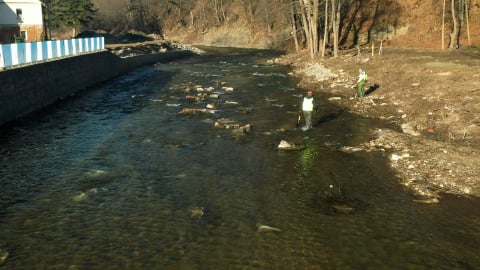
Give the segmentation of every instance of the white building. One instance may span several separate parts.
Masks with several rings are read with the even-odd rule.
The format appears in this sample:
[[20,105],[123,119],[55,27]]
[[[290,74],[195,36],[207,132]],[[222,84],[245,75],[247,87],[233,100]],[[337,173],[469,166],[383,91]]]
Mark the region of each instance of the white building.
[[42,4],[41,0],[0,0],[0,44],[5,43],[10,43],[14,42],[16,38],[21,38],[26,42],[40,41],[44,30],[43,27]]

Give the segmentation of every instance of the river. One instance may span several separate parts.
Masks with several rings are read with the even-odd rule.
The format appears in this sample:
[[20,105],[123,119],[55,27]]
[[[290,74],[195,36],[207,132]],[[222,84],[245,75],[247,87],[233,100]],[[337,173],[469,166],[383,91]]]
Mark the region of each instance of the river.
[[[348,153],[338,150],[343,146],[354,146],[371,138],[371,131],[376,128],[393,128],[387,123],[353,115],[329,103],[323,94],[314,94],[321,109],[314,117],[315,129],[304,132],[296,127],[300,97],[307,89],[296,89],[297,81],[289,75],[290,67],[267,63],[277,56],[276,52],[259,50],[210,48],[206,54],[169,63],[142,67],[123,76],[68,98],[30,116],[20,119],[1,128],[0,143],[0,260],[3,254],[1,269],[478,269],[480,262],[480,203],[478,199],[443,195],[438,204],[415,203],[416,197],[398,181],[387,165],[387,154],[358,152]],[[227,121],[232,124],[251,125],[250,132],[237,134],[230,129],[214,126],[216,122]],[[304,147],[296,151],[277,150],[281,139]],[[208,103],[215,109],[192,115],[178,113],[187,108],[205,109]],[[195,102],[185,96],[207,96]]]

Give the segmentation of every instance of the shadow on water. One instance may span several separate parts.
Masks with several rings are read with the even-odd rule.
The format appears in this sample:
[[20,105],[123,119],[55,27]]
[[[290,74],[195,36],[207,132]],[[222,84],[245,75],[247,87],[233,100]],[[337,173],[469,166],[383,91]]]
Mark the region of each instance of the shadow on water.
[[[289,67],[268,63],[279,53],[247,49],[211,48],[203,55],[171,63],[142,68],[122,77],[58,103],[41,112],[13,123],[2,130],[0,164],[2,195],[1,199],[0,250],[9,254],[3,265],[6,269],[73,269],[313,269],[473,269],[480,261],[477,251],[480,239],[480,205],[476,199],[447,196],[436,205],[424,205],[413,202],[414,196],[401,186],[386,162],[387,153],[341,152],[342,146],[355,146],[371,138],[371,129],[389,127],[386,123],[351,114],[329,103],[319,95],[321,109],[314,119],[315,128],[304,133],[296,127],[300,88],[296,89],[297,81],[289,76]],[[248,133],[236,133],[230,128],[215,127],[215,123],[228,120],[241,126],[249,124],[254,128]],[[276,148],[281,139],[302,146],[296,151],[281,151]],[[188,115],[178,113],[186,108],[204,110],[208,104],[215,111]],[[186,100],[186,95],[203,97],[192,103]]]
[[316,124],[314,124],[314,127],[318,127],[323,123],[329,122],[336,119],[340,117],[342,113],[346,112],[344,111],[346,110],[342,109],[338,112],[334,113],[329,113],[321,116],[316,122]]

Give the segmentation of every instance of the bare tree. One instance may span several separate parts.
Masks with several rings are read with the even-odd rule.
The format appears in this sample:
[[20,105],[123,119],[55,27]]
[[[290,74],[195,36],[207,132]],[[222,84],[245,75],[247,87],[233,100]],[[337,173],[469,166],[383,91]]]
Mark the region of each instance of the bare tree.
[[326,46],[327,42],[328,32],[328,22],[329,4],[328,6],[329,1],[327,0],[325,0],[325,4],[324,21],[324,33],[321,52],[322,57],[325,57]]
[[446,8],[446,0],[443,0],[443,6],[442,23],[442,37],[441,35],[442,43],[442,50],[445,49],[445,16],[446,10],[445,12]]
[[466,0],[465,3],[465,11],[466,17],[467,33],[467,37],[469,46],[471,46],[470,28],[469,25],[469,11],[468,7],[469,5]]
[[455,0],[451,0],[451,10],[453,26],[452,32],[450,34],[450,39],[449,48],[455,48],[455,42],[457,39],[459,33],[458,22],[455,12]]
[[297,24],[295,14],[295,0],[293,0],[290,6],[290,23],[292,27],[292,35],[294,42],[296,52],[299,52],[300,48],[298,39],[298,35]]
[[331,18],[333,30],[333,41],[334,53],[334,57],[338,57],[339,45],[340,28],[341,18],[341,9],[343,2],[343,0],[331,0],[332,6],[331,10],[332,12]]
[[309,51],[311,59],[314,59],[318,52],[318,16],[319,0],[300,0],[296,2],[299,4],[299,10],[302,22],[303,28],[307,42],[307,47]]
[[253,25],[255,20],[254,19],[254,13],[255,13],[254,9],[255,7],[253,1],[255,0],[242,0],[246,15],[246,18],[249,23]]
[[215,14],[215,18],[216,18],[218,24],[220,24],[225,21],[226,17],[223,0],[213,0],[213,9]]
[[465,9],[464,11],[465,5],[465,0],[458,0],[458,29],[456,38],[457,40],[456,42],[457,46],[460,45],[460,37],[463,25],[464,15]]

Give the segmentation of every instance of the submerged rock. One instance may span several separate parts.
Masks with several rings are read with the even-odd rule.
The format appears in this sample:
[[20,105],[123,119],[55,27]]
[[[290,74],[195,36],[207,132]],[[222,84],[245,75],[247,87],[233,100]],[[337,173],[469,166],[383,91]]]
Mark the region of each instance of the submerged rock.
[[415,130],[410,124],[406,123],[405,123],[401,125],[401,130],[402,128],[403,133],[409,134],[413,136],[418,136],[421,134]]
[[211,109],[199,109],[189,108],[185,108],[181,110],[183,111],[178,112],[181,114],[187,114],[191,115],[202,114],[215,114],[216,111]]
[[88,195],[84,192],[81,193],[72,197],[72,200],[76,202],[80,202],[85,201],[88,197]]
[[233,87],[222,87],[222,91],[223,90],[227,92],[231,92],[235,90],[234,89]]
[[291,144],[284,140],[281,140],[281,141],[278,146],[279,149],[291,148],[292,146]]
[[277,147],[277,148],[283,150],[301,150],[305,148],[304,146],[298,145],[291,143],[288,142],[282,139]]
[[240,135],[244,135],[250,132],[252,127],[250,124],[245,125],[238,128],[233,129],[232,131],[233,135],[239,136]]
[[0,248],[0,266],[3,265],[4,261],[5,262],[9,255],[8,251],[2,248]]
[[88,177],[93,177],[91,178],[102,176],[106,174],[107,173],[103,170],[97,169],[93,169],[91,170],[86,173]]
[[231,101],[227,100],[226,99],[225,104],[238,105],[239,103],[235,101]]
[[241,108],[237,111],[241,114],[246,115],[250,113],[250,110],[247,108]]
[[201,218],[204,214],[204,208],[202,207],[192,207],[194,208],[190,209],[190,217],[193,219],[197,219]]
[[258,233],[259,232],[272,232],[281,231],[280,229],[266,225],[264,225],[257,223],[256,225]]
[[192,96],[190,95],[185,97],[187,101],[193,102],[197,102],[202,98],[199,96]]
[[412,200],[415,202],[427,204],[436,204],[440,202],[438,198],[436,197],[431,197],[433,198],[428,198],[424,199]]
[[333,210],[338,213],[346,214],[350,214],[354,212],[355,210],[354,208],[346,204],[333,204],[332,207]]
[[347,153],[350,153],[362,151],[365,149],[359,147],[343,146],[340,150]]
[[224,129],[239,128],[240,126],[240,124],[239,124],[234,121],[229,119],[221,118],[222,119],[218,119],[214,124],[215,127],[218,128],[226,128]]

